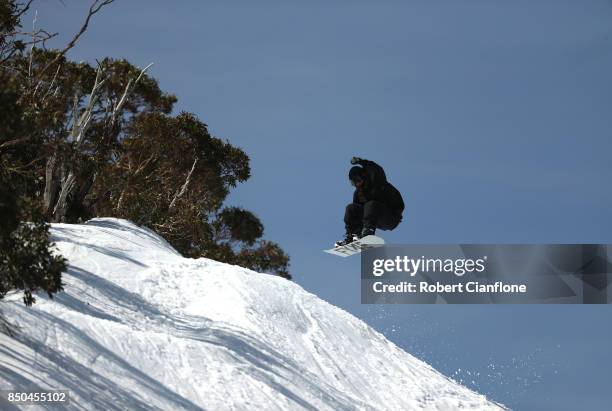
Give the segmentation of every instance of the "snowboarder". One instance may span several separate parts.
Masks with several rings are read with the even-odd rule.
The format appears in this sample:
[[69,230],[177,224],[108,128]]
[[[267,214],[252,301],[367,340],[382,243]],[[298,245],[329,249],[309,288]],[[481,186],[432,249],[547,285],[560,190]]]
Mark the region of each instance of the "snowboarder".
[[372,161],[354,157],[350,160],[353,166],[349,172],[349,179],[354,187],[353,202],[346,207],[344,219],[346,231],[344,239],[336,242],[336,246],[342,246],[369,235],[374,235],[377,228],[384,230],[394,230],[402,220],[402,215],[404,208],[404,203],[400,192],[387,181],[385,173],[381,166]]

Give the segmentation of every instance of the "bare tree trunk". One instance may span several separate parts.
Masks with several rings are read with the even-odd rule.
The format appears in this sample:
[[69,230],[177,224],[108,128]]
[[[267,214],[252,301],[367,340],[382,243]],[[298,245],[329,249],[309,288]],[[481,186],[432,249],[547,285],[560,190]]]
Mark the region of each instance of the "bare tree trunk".
[[47,161],[46,165],[45,182],[45,187],[43,200],[44,210],[45,214],[50,217],[52,213],[53,205],[55,204],[58,192],[59,192],[59,181],[57,177],[55,172],[57,160],[57,155],[54,153]]
[[76,184],[76,177],[71,170],[63,180],[61,184],[61,190],[56,204],[53,211],[53,215],[52,220],[55,222],[65,222],[66,216],[68,209],[68,204],[69,198]]
[[[85,180],[78,188],[75,192],[73,199],[73,203],[80,205],[83,210],[89,209],[90,208],[88,204],[86,204],[85,199],[89,193],[98,175],[95,171],[92,173],[88,174]],[[83,216],[81,215],[83,214],[79,215],[79,219]],[[88,212],[84,214],[89,214]]]

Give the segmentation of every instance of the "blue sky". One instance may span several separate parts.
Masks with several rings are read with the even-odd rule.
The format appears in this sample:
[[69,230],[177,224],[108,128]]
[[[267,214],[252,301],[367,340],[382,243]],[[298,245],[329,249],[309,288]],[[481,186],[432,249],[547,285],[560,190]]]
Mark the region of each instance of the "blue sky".
[[[612,2],[600,0],[345,1],[133,1],[119,0],[95,17],[89,30],[70,54],[73,59],[93,61],[104,56],[123,57],[140,66],[155,62],[150,72],[165,90],[178,95],[177,109],[196,113],[216,136],[227,138],[250,154],[253,178],[233,191],[228,203],[252,209],[264,222],[267,238],[280,243],[290,254],[295,281],[324,299],[359,316],[403,348],[481,392],[518,410],[608,409],[612,311],[606,306],[363,306],[359,302],[359,259],[339,259],[320,252],[343,234],[342,214],[352,192],[346,177],[352,155],[375,160],[385,167],[389,178],[404,194],[407,212],[399,229],[382,234],[390,243],[611,243],[612,175]],[[58,40],[64,44],[80,25],[88,2],[72,0],[39,0],[35,5],[40,26],[62,33]]]

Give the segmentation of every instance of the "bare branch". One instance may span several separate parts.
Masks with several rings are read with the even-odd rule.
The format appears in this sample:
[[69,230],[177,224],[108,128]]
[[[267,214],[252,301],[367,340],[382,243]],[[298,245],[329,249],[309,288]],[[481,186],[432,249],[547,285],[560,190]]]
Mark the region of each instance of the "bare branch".
[[47,40],[54,37],[60,33],[50,33],[43,29],[33,29],[33,31],[29,32],[18,30],[2,34],[5,38],[17,36],[30,37],[32,38],[37,37],[41,38],[41,40],[31,41],[26,41],[22,40],[24,45],[31,45],[32,43],[36,43]]
[[3,149],[23,143],[29,140],[31,138],[28,136],[26,137],[20,138],[7,141],[1,144],[0,145],[0,153]]
[[[33,46],[42,42],[43,49],[46,49],[46,42],[59,34],[57,33],[50,33],[42,29],[39,29],[31,32],[26,32],[16,31],[2,35],[6,38],[18,36],[30,37],[32,41],[22,41],[22,45],[27,47],[31,45]],[[0,56],[3,56],[0,60],[0,65],[10,60],[19,50],[14,41],[8,41],[8,45],[4,44],[0,46]]]
[[34,0],[29,0],[27,4],[26,3],[25,7],[15,16],[17,20],[18,19],[29,10],[30,7]]
[[114,105],[112,116],[114,118],[125,102],[127,96],[130,90],[132,82],[132,78],[131,80],[130,78],[124,90],[124,92],[122,96],[115,106]]
[[173,208],[177,199],[183,196],[186,191],[189,184],[192,173],[193,173],[198,160],[198,158],[196,157],[183,185],[180,191],[176,193],[169,206],[170,209]]
[[84,23],[79,30],[72,39],[61,52],[38,73],[37,77],[41,77],[48,69],[59,61],[76,43],[81,36],[87,29],[91,18],[103,7],[114,2],[114,0],[95,0],[91,6],[87,15]]
[[90,94],[89,103],[86,109],[83,113],[79,121],[79,127],[80,129],[79,134],[77,137],[77,142],[80,143],[89,125],[92,115],[92,111],[94,106],[98,99],[98,91],[103,84],[105,83],[106,79],[100,81],[100,77],[102,73],[102,68],[100,65],[97,70],[94,85]]
[[78,114],[78,106],[79,100],[78,95],[75,94],[73,103],[72,122],[72,129],[71,134],[73,141],[80,145],[89,126],[92,116],[93,109],[99,97],[97,92],[107,79],[100,80],[103,68],[99,66],[96,72],[96,77],[91,91],[89,97],[89,104],[80,116]]
[[37,36],[36,38],[37,33],[36,29],[36,25],[38,13],[36,10],[33,20],[33,41],[31,46],[29,63],[28,72],[28,77],[31,78],[32,76],[33,53],[35,43],[36,45]]
[[56,80],[61,67],[61,65],[58,65],[56,72],[46,92],[43,96],[42,99],[43,104],[45,100],[47,96],[48,96],[52,89]]
[[[157,161],[157,156],[156,158],[155,154],[151,154],[145,161],[140,164],[140,165],[134,173],[134,176],[138,176],[141,172],[143,172],[148,165],[153,161]],[[129,163],[130,167],[128,168],[131,169],[131,160]]]
[[138,83],[138,82],[144,74],[154,63],[151,63],[145,67],[141,72],[137,78],[134,84]]
[[125,103],[126,100],[129,94],[139,81],[147,70],[154,64],[152,62],[141,71],[139,75],[134,82],[130,79],[124,90],[124,92],[121,98],[116,104],[113,109],[112,117],[111,121],[114,123],[116,121],[117,115],[120,111]]

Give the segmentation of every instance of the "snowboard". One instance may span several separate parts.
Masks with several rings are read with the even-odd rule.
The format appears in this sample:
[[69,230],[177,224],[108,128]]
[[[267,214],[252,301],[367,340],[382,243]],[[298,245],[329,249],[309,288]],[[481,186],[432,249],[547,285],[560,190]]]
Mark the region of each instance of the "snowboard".
[[360,252],[365,249],[371,248],[384,245],[384,240],[377,236],[373,235],[369,235],[358,240],[352,242],[348,244],[341,246],[336,246],[333,248],[325,250],[323,251],[331,254],[344,257],[347,257]]

